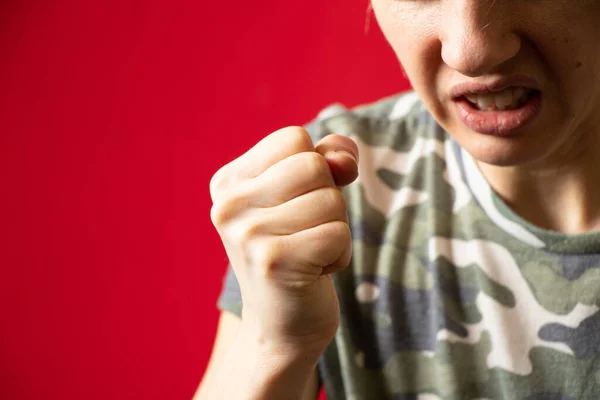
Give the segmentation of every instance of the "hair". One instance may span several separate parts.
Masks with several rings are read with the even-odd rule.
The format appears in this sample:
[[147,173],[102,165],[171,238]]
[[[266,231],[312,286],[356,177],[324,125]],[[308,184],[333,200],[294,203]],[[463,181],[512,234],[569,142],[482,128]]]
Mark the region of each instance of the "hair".
[[369,31],[370,25],[371,20],[373,12],[373,9],[371,1],[369,1],[368,4],[366,11],[365,21],[364,34],[367,35]]

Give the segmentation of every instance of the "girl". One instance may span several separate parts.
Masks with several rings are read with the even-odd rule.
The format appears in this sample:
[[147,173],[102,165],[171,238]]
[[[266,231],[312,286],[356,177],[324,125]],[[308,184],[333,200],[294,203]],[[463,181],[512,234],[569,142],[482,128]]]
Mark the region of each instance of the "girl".
[[223,311],[212,360],[198,392],[197,399],[315,399],[322,383],[329,399],[600,399],[600,187],[596,163],[600,150],[600,50],[600,1],[586,0],[372,0],[373,12],[415,90],[349,111],[338,105],[326,109],[307,128],[288,127],[269,135],[249,151],[217,172],[211,182],[212,216],[232,265],[219,303]]

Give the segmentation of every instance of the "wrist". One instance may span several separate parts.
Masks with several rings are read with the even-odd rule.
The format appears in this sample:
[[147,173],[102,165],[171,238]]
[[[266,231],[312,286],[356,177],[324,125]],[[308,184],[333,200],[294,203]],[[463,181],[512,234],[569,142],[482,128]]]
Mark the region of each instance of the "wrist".
[[256,400],[269,399],[300,400],[317,365],[320,354],[304,353],[298,348],[268,341],[258,340],[255,334],[250,330],[240,329],[234,344],[230,349],[230,367],[228,376],[236,370],[235,376],[242,378],[231,381],[223,382],[223,398],[249,399]]
[[242,320],[242,324],[239,334],[239,340],[244,342],[247,347],[252,349],[257,358],[278,360],[278,362],[295,365],[302,364],[316,364],[333,337],[324,337],[320,334],[306,334],[298,336],[278,334],[277,329],[272,329],[266,330],[252,318],[245,314]]

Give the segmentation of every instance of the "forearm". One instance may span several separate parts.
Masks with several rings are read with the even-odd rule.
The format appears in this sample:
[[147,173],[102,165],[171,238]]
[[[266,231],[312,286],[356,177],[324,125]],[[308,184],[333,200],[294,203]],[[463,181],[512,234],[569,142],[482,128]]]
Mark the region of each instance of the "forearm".
[[250,334],[248,330],[241,329],[228,351],[227,356],[206,375],[194,400],[218,400],[222,399],[259,400],[265,399],[274,400],[298,400],[302,399],[308,383],[315,370],[319,356],[281,347],[276,348],[271,345],[262,343]]

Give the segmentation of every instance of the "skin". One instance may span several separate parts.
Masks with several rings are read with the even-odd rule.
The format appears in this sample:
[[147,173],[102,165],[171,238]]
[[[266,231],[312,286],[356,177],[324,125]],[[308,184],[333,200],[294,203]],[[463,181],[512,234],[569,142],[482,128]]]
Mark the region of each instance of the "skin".
[[351,236],[345,202],[339,188],[355,180],[358,173],[358,148],[350,138],[330,134],[314,146],[308,133],[300,127],[288,127],[270,134],[247,152],[222,168],[212,177],[210,188],[213,204],[211,218],[220,236],[239,283],[244,306],[241,321],[223,315],[215,348],[205,376],[195,399],[315,399],[317,380],[315,370],[319,357],[335,335],[339,322],[339,305],[336,293],[329,275],[349,265],[351,253]]
[[[538,226],[572,234],[600,228],[600,189],[595,164],[600,153],[600,111],[600,80],[596,80],[596,71],[600,71],[599,32],[600,2],[593,0],[373,0],[372,6],[379,23],[413,85],[437,121],[473,156],[486,179],[514,210]],[[241,319],[224,312],[209,366],[195,399],[316,399],[318,379],[315,370],[318,359],[334,335],[339,323],[339,304],[328,274],[347,267],[351,253],[351,240],[345,205],[338,188],[356,179],[359,159],[358,149],[350,139],[330,134],[314,147],[303,128],[291,127],[272,133],[240,157],[219,170],[211,180],[212,218],[239,281],[244,306]],[[487,136],[470,130],[457,118],[449,91],[456,84],[519,74],[535,79],[542,94],[542,109],[535,121],[509,137]]]
[[[570,233],[580,233],[600,228],[600,190],[595,163],[600,150],[600,81],[596,76],[600,70],[600,30],[596,27],[600,19],[600,2],[588,0],[398,0],[372,0],[372,6],[380,27],[396,54],[413,86],[435,118],[475,159],[488,182],[517,213],[540,227]],[[483,135],[467,128],[457,117],[449,91],[456,83],[479,82],[490,77],[524,75],[536,79],[542,94],[542,109],[535,121],[508,138]]]

